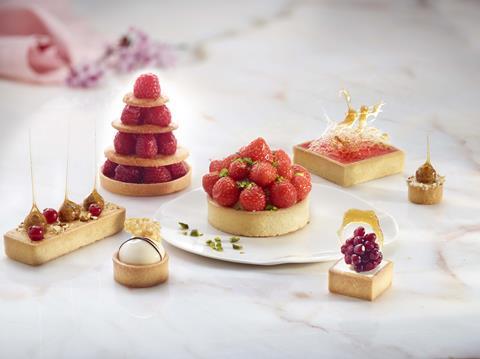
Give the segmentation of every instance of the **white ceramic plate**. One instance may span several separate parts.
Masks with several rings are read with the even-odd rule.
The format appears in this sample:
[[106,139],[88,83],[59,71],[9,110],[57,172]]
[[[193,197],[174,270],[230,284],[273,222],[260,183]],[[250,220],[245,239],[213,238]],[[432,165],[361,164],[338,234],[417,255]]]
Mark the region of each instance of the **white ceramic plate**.
[[[341,190],[324,185],[312,184],[311,199],[311,214],[310,223],[299,231],[279,237],[255,238],[242,237],[238,243],[244,247],[241,251],[233,249],[229,239],[233,236],[213,228],[207,221],[207,206],[206,195],[201,188],[190,191],[161,206],[155,216],[162,226],[162,236],[166,242],[180,249],[203,256],[220,260],[253,265],[273,265],[291,263],[305,263],[329,261],[340,258],[341,254],[339,250],[340,242],[337,235],[337,231],[341,224],[344,212],[350,208],[367,209],[375,210],[379,219],[385,238],[384,244],[387,245],[395,239],[398,233],[398,224],[392,216],[374,207],[366,201]],[[191,229],[197,229],[204,234],[200,237],[185,236],[179,228],[178,222],[188,223]],[[206,240],[218,237],[222,238],[224,252],[214,251],[205,244]],[[356,225],[346,227],[345,234],[351,233]]]

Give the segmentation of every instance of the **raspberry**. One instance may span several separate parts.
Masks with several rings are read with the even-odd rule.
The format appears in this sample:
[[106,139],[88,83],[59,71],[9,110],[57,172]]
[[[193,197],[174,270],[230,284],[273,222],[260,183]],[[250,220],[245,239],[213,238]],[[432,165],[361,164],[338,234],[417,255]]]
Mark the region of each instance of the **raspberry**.
[[115,169],[119,165],[107,159],[104,164],[102,168],[102,173],[106,176],[110,178],[113,178],[115,175]]
[[291,182],[295,188],[297,193],[297,201],[301,201],[306,198],[311,190],[311,183],[309,179],[302,173],[297,173],[292,177]]
[[130,183],[140,183],[142,178],[142,173],[140,167],[130,166],[118,165],[115,170],[115,174],[114,179],[118,181]]
[[168,132],[166,133],[162,133],[155,135],[156,140],[158,149],[158,153],[162,155],[172,155],[176,152],[177,146],[177,141],[173,133],[172,132]]
[[168,166],[167,167],[171,174],[173,180],[184,176],[188,171],[188,167],[185,162],[182,162],[178,163],[172,164]]
[[228,169],[231,163],[241,157],[237,154],[233,154],[228,156],[222,160],[222,169],[224,168]]
[[114,140],[114,146],[115,150],[118,154],[125,155],[130,155],[134,153],[135,151],[136,140],[135,135],[127,133],[118,132],[115,137]]
[[253,165],[249,176],[250,180],[254,182],[260,186],[263,187],[267,186],[273,182],[274,182],[277,177],[277,171],[272,164],[268,162],[262,161],[263,162],[258,162]]
[[275,151],[274,150],[273,155],[274,161],[283,161],[289,163],[291,166],[291,160],[287,153],[284,150],[280,149]]
[[157,147],[157,143],[154,135],[150,134],[144,134],[142,135],[138,135],[137,138],[135,150],[137,156],[144,158],[154,158],[157,154],[158,150]]
[[220,178],[218,172],[211,172],[209,173],[204,175],[202,179],[202,185],[206,193],[211,197],[212,197],[212,191],[215,184]]
[[240,194],[239,201],[244,210],[249,211],[261,211],[265,209],[266,203],[266,197],[264,192],[262,188],[257,185],[251,182]]
[[160,87],[159,82],[157,76],[151,73],[147,73],[139,76],[136,80],[134,86],[134,96],[138,98],[157,99],[160,95]]
[[147,108],[143,109],[143,119],[146,124],[150,124],[159,126],[164,127],[168,126],[171,122],[171,114],[168,108],[164,105],[162,106]]
[[58,218],[58,213],[55,209],[51,208],[46,208],[42,212],[48,224],[51,224],[56,222]]
[[271,151],[266,141],[262,138],[258,138],[253,141],[248,145],[240,149],[239,153],[241,157],[250,158],[254,161],[266,161],[273,162],[273,156]]
[[236,184],[234,180],[229,177],[222,177],[217,181],[213,187],[212,192],[213,199],[221,206],[230,207],[237,203],[239,197],[240,191]]
[[102,212],[102,208],[99,204],[95,203],[91,203],[93,204],[90,204],[89,209],[88,207],[89,213],[93,216],[98,217],[101,213]]
[[221,160],[212,160],[210,163],[209,167],[209,171],[212,172],[220,171],[223,167],[223,161]]
[[237,159],[232,162],[228,168],[229,176],[235,180],[241,180],[248,177],[250,170],[248,165],[244,160],[240,159]]
[[279,208],[287,208],[293,206],[297,201],[297,193],[294,186],[289,182],[285,180],[281,180],[272,184],[270,187],[270,197],[271,203],[275,206]]
[[28,228],[28,234],[29,238],[33,241],[39,241],[43,239],[44,239],[44,231],[43,227],[35,225],[34,225]]
[[383,256],[379,249],[378,245],[375,241],[377,236],[373,233],[366,234],[364,227],[357,227],[354,232],[354,237],[347,240],[345,244],[341,246],[341,251],[344,256],[345,263],[351,265],[354,270],[358,272],[370,271],[377,267],[381,263]]
[[125,106],[122,112],[121,118],[121,122],[126,125],[139,125],[141,124],[142,108],[129,105],[125,105]]
[[297,164],[293,164],[295,165],[292,165],[292,169],[294,173],[294,175],[297,173],[302,173],[307,177],[310,182],[311,180],[311,176],[308,170],[303,167],[303,166]]
[[278,175],[285,178],[289,180],[292,178],[293,174],[293,170],[291,167],[291,162],[290,158],[286,152],[280,149],[273,152],[274,163],[273,161],[273,163],[277,170]]
[[159,183],[168,182],[172,180],[172,176],[170,172],[166,166],[162,166],[160,167],[145,167],[143,173],[143,182],[146,183]]

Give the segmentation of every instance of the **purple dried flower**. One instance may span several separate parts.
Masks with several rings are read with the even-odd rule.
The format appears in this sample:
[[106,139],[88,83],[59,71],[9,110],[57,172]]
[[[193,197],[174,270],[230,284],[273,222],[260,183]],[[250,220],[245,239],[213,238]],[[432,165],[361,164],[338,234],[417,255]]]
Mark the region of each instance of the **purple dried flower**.
[[171,67],[176,63],[175,49],[170,45],[165,43],[153,41],[146,33],[138,29],[131,27],[126,34],[115,43],[106,44],[104,55],[98,60],[89,64],[84,64],[73,67],[66,80],[67,84],[72,87],[78,87],[87,88],[95,86],[104,78],[106,72],[109,70],[119,73],[131,72],[149,66],[153,66],[161,68]]

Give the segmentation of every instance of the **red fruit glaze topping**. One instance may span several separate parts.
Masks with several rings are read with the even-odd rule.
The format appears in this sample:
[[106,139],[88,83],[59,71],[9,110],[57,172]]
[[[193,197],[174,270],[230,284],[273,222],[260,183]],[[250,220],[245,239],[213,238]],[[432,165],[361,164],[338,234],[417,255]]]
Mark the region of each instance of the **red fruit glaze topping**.
[[134,87],[134,93],[135,97],[139,98],[154,99],[158,98],[160,95],[160,87],[159,82],[157,76],[151,73],[147,73],[139,76],[135,82]]
[[57,222],[58,217],[58,213],[55,209],[51,208],[47,208],[43,210],[43,214],[48,224],[51,224]]
[[177,163],[170,165],[167,166],[167,167],[171,174],[173,180],[184,176],[188,171],[188,167],[185,162],[179,162],[181,163]]
[[156,141],[157,142],[158,154],[165,155],[172,155],[176,152],[177,146],[177,141],[173,133],[172,132],[168,132],[166,133],[162,133],[155,135]]
[[265,209],[266,203],[266,197],[263,189],[254,183],[250,183],[240,194],[239,200],[241,205],[244,210],[249,211],[261,211]]
[[341,246],[341,251],[344,256],[345,263],[351,265],[356,272],[363,272],[372,270],[380,264],[383,258],[383,256],[376,241],[376,237],[375,233],[370,233],[366,234],[364,227],[357,227],[354,232],[354,236],[346,241],[344,245]]
[[110,178],[113,178],[115,175],[115,170],[118,165],[118,164],[107,159],[104,164],[102,168],[102,173],[106,176]]
[[29,228],[28,229],[28,233],[27,231],[29,238],[33,241],[39,241],[44,239],[44,231],[42,227],[34,225]]
[[261,161],[254,164],[252,167],[249,178],[259,186],[264,187],[269,185],[274,182],[277,177],[277,171],[275,167],[270,163],[265,161]]
[[155,136],[151,134],[143,134],[141,135],[137,135],[136,145],[135,150],[137,156],[144,158],[153,158],[157,155],[158,151],[157,146],[157,142]]
[[215,184],[220,178],[220,177],[217,171],[215,171],[204,175],[202,179],[202,185],[206,193],[211,197],[212,197],[212,191]]
[[96,217],[100,216],[100,215],[102,211],[102,207],[96,203],[91,203],[93,204],[90,204],[89,208],[88,208],[91,215]]
[[141,124],[142,108],[129,105],[125,105],[125,106],[122,112],[121,118],[121,122],[126,125],[139,125]]
[[292,206],[297,203],[297,193],[295,187],[289,182],[285,180],[281,180],[277,182],[274,182],[270,187],[270,200],[273,205],[279,208],[287,208]]
[[115,170],[115,174],[114,179],[120,181],[130,183],[140,183],[142,179],[142,172],[140,168],[138,167],[130,166],[118,165]]
[[135,149],[136,141],[135,135],[127,133],[118,132],[115,137],[114,140],[114,146],[115,150],[118,154],[125,155],[130,155],[135,153]]
[[165,127],[171,123],[171,115],[170,110],[165,105],[161,106],[148,108],[143,109],[143,117],[144,123],[149,124]]
[[163,166],[159,167],[145,167],[143,170],[143,182],[146,183],[161,183],[168,182],[172,180],[172,176],[170,172],[167,167]]
[[212,192],[213,199],[222,206],[230,207],[237,203],[239,197],[240,191],[235,181],[229,177],[222,177],[217,181],[213,187]]

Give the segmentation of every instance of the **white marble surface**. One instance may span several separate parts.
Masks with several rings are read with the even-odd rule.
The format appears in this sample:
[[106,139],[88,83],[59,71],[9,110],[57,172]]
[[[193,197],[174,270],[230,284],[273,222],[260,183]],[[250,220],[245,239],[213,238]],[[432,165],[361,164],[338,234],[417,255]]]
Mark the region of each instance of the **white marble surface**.
[[[480,219],[480,131],[478,127],[479,42],[480,3],[473,1],[341,1],[301,1],[195,2],[145,2],[75,2],[75,10],[106,36],[115,36],[131,24],[139,24],[156,36],[187,44],[196,53],[180,66],[161,75],[165,90],[170,94],[173,113],[182,128],[178,131],[181,142],[191,149],[195,188],[198,184],[210,158],[219,156],[262,134],[276,147],[288,148],[323,131],[322,111],[339,118],[345,109],[336,92],[343,87],[350,89],[355,103],[383,100],[387,103],[378,123],[407,154],[406,173],[360,185],[349,190],[396,216],[401,230],[399,241],[385,252],[395,263],[394,286],[373,304],[327,293],[327,270],[330,264],[294,265],[263,268],[222,263],[188,254],[168,246],[171,275],[168,285],[146,290],[128,290],[113,282],[111,255],[126,234],[110,238],[36,269],[0,258],[0,356],[6,358],[111,358],[205,358],[278,357],[467,358],[480,357]],[[28,210],[30,202],[26,144],[28,127],[33,127],[39,206],[57,206],[61,203],[65,150],[64,132],[66,119],[72,117],[75,134],[72,143],[71,197],[78,201],[88,192],[93,176],[92,120],[98,121],[100,147],[111,143],[113,132],[108,123],[120,110],[122,93],[130,85],[134,75],[114,79],[100,90],[72,91],[54,87],[39,87],[0,81],[1,105],[0,211],[2,233],[17,225]],[[424,159],[425,134],[431,134],[433,163],[447,178],[444,203],[434,207],[415,206],[407,202],[405,180]],[[168,198],[130,199],[103,192],[107,199],[126,205],[131,216],[150,216]]]

